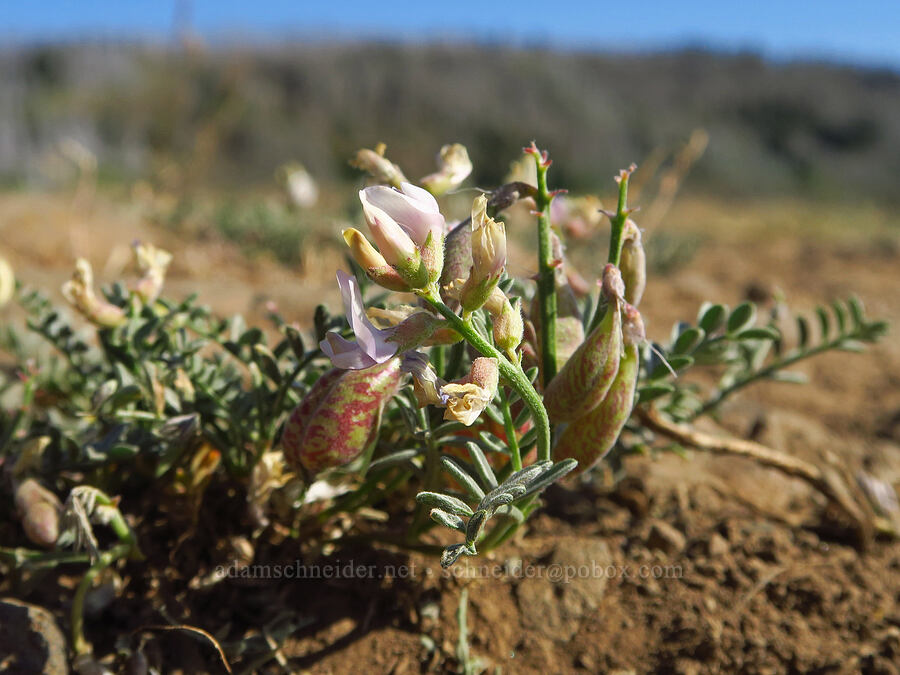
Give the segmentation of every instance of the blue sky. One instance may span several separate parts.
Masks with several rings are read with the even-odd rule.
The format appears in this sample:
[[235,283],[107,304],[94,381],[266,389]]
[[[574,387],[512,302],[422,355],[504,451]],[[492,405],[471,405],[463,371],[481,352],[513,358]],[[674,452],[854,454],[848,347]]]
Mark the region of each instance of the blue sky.
[[520,45],[544,45],[626,51],[691,45],[730,50],[753,50],[775,59],[814,58],[900,68],[900,0],[762,0],[674,1],[652,0],[628,2],[527,0],[493,3],[465,0],[371,1],[288,0],[245,2],[226,0],[43,0],[34,3],[3,0],[0,43],[86,38],[147,39],[165,40],[172,37],[176,14],[187,17],[192,30],[208,40],[222,40],[315,37],[320,39],[366,37],[413,40],[466,38]]

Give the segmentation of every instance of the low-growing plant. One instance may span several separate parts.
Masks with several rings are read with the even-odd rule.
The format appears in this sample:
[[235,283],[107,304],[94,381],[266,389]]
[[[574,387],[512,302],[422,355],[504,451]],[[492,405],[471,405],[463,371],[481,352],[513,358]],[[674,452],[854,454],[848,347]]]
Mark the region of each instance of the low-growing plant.
[[[536,166],[536,184],[512,182],[476,196],[469,217],[449,228],[436,198],[461,184],[472,168],[464,147],[446,146],[438,170],[415,185],[379,151],[361,151],[354,161],[370,175],[370,185],[358,193],[371,239],[355,227],[344,230],[352,274],[337,272],[347,316],[334,318],[320,305],[313,319],[313,342],[273,310],[269,327],[248,327],[240,317],[220,319],[193,297],[175,301],[161,296],[169,254],[144,244],[135,248],[142,276],[130,289],[119,283],[97,295],[88,262],[81,260],[64,293],[87,327],[35,290],[17,289],[31,336],[10,325],[2,333],[2,348],[14,358],[0,380],[0,456],[28,538],[39,547],[82,545],[89,552],[73,558],[19,547],[0,549],[11,568],[76,560],[91,562],[84,584],[117,559],[139,557],[139,541],[111,496],[153,485],[200,500],[212,480],[242,485],[256,531],[276,525],[295,538],[331,546],[362,540],[439,553],[442,566],[496,548],[520,530],[540,504],[546,488],[573,473],[586,473],[615,448],[615,457],[663,439],[752,457],[805,478],[860,523],[862,508],[814,468],[776,451],[746,442],[698,435],[683,424],[717,411],[728,397],[760,379],[796,380],[789,366],[830,349],[857,351],[885,334],[887,324],[868,319],[855,298],[815,310],[816,331],[805,317],[796,317],[800,339],[789,345],[783,330],[785,308],[762,321],[754,304],[704,304],[695,322],[675,325],[668,344],[650,345],[638,308],[645,290],[647,262],[634,212],[627,202],[630,169],[619,173],[617,207],[609,213],[610,241],[597,292],[578,301],[567,279],[564,243],[551,225],[550,159],[533,144],[524,150]],[[521,200],[530,203],[536,220],[536,278],[509,278],[503,212]],[[381,505],[401,519],[413,498],[417,504],[400,533],[338,516]],[[119,542],[104,553],[90,534],[92,521],[112,525]],[[694,368],[716,369],[721,378],[710,392],[680,374]],[[89,653],[76,597],[71,622],[76,652]],[[459,540],[447,540],[433,525],[450,529]],[[393,304],[391,293],[403,293],[409,304]],[[34,334],[53,349],[37,349]],[[65,507],[55,495],[70,490]],[[459,660],[470,667],[462,645]]]

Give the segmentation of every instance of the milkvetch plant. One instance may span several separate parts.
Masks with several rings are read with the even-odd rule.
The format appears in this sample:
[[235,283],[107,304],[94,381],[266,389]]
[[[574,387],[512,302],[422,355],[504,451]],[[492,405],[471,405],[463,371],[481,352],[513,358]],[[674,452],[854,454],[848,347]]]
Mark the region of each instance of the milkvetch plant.
[[[320,305],[309,336],[272,309],[266,327],[248,327],[239,315],[222,320],[192,297],[176,301],[165,294],[165,277],[173,255],[149,244],[135,245],[136,281],[100,288],[89,262],[81,259],[62,290],[69,306],[58,308],[46,296],[17,284],[8,265],[2,267],[3,297],[15,296],[28,315],[27,333],[10,324],[0,334],[0,346],[16,364],[13,378],[0,370],[0,438],[5,478],[25,538],[40,550],[0,549],[3,558],[18,566],[59,554],[43,549],[68,545],[59,521],[66,491],[98,489],[110,496],[152,485],[199,502],[210,484],[241,484],[256,534],[276,525],[295,538],[329,547],[361,539],[439,553],[444,565],[496,548],[519,531],[542,501],[545,488],[576,472],[584,474],[603,461],[669,439],[691,442],[682,424],[715,412],[732,395],[760,379],[795,379],[787,367],[831,349],[856,351],[885,334],[886,324],[869,319],[855,298],[816,309],[813,319],[792,317],[780,300],[771,317],[762,317],[754,305],[703,304],[694,323],[679,322],[665,344],[648,344],[639,307],[647,288],[647,264],[638,215],[628,204],[629,169],[618,174],[616,208],[597,215],[610,221],[608,259],[581,273],[599,283],[586,289],[565,253],[567,231],[550,224],[556,192],[548,188],[549,156],[532,145],[524,150],[534,169],[535,182],[515,181],[475,194],[462,222],[451,224],[439,199],[459,188],[472,169],[465,147],[442,147],[437,170],[414,185],[380,148],[359,151],[353,162],[370,176],[359,194],[359,226],[343,229],[350,270],[336,272],[345,313],[334,317]],[[534,220],[535,276],[510,278],[507,267],[510,208],[523,203]],[[418,504],[401,536],[342,516],[378,507],[406,516],[396,504]],[[98,553],[106,565],[134,554],[139,533],[123,530],[119,547]],[[677,375],[693,367],[712,368],[720,377],[709,391]],[[796,321],[799,340],[788,344],[784,322]],[[432,528],[447,527],[460,539],[449,545]],[[578,202],[599,208],[599,199],[578,198]]]
[[[362,209],[377,249],[357,229],[344,230],[344,238],[367,281],[390,291],[409,291],[418,298],[417,310],[407,310],[402,321],[385,330],[373,327],[354,279],[338,273],[355,341],[331,331],[319,345],[337,367],[378,371],[376,364],[397,363],[400,371],[409,374],[414,395],[400,404],[417,445],[375,459],[368,470],[405,467],[423,479],[417,500],[434,522],[462,533],[464,542],[445,548],[441,564],[494,547],[512,535],[537,505],[542,490],[574,470],[586,472],[615,447],[637,403],[659,399],[663,410],[674,411],[690,390],[675,384],[674,375],[695,362],[685,352],[702,346],[702,329],[683,333],[672,349],[648,344],[638,306],[646,289],[647,271],[641,232],[627,204],[628,182],[634,167],[619,173],[617,210],[603,213],[611,220],[608,262],[600,275],[597,298],[580,304],[567,281],[562,233],[552,230],[550,215],[554,194],[548,188],[549,157],[533,145],[525,150],[535,164],[536,184],[512,183],[475,197],[469,218],[450,229],[431,194],[385,171],[382,160],[356,164],[390,185],[368,187],[359,193]],[[537,219],[537,272],[533,289],[506,277],[506,226],[500,219],[504,210],[520,200],[528,200]],[[709,350],[706,363],[734,368],[734,354],[778,343],[779,333],[773,326],[757,327],[741,307],[727,319],[731,330],[715,339],[716,350]],[[875,339],[884,325],[867,322],[864,339]],[[439,196],[445,187],[431,176],[422,184]],[[302,465],[304,453],[316,454],[314,443],[291,455]],[[417,517],[410,536],[421,536],[427,529]],[[445,454],[447,447],[465,447],[467,455]],[[462,434],[462,427],[479,428],[475,438]],[[428,413],[428,407],[443,409],[441,420]],[[531,294],[531,312],[523,316],[522,306]],[[503,430],[500,435],[485,428],[491,422]],[[389,316],[390,310],[373,309],[372,315]],[[338,448],[343,440],[337,432],[331,442]],[[534,447],[533,460],[523,458]]]

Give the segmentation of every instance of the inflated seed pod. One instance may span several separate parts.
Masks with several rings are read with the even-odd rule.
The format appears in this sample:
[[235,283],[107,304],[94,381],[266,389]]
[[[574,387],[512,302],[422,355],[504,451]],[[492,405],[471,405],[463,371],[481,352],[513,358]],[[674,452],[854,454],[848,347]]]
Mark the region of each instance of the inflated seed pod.
[[624,299],[632,305],[637,306],[642,298],[646,285],[646,257],[642,242],[641,231],[633,221],[629,219],[626,223],[623,235],[623,242],[620,260],[620,268],[625,287]]
[[637,311],[631,306],[626,306],[626,312],[624,332],[625,352],[620,361],[618,370],[606,396],[597,407],[571,422],[562,433],[554,450],[554,461],[572,458],[579,460],[574,473],[580,473],[592,467],[610,451],[618,438],[632,411],[640,363],[639,346],[645,340],[643,324]]
[[364,370],[346,370],[334,369],[322,375],[304,399],[295,409],[286,423],[282,437],[282,444],[286,460],[295,467],[301,467],[311,476],[325,469],[346,465],[361,455],[377,431],[384,406],[397,391],[401,380],[400,360],[396,358]]
[[601,292],[608,302],[607,311],[600,323],[568,360],[562,369],[547,386],[544,393],[544,402],[551,420],[556,422],[576,419],[596,407],[606,395],[618,370],[622,349],[622,322],[620,314],[622,283],[619,271],[612,265],[607,265],[604,272]]

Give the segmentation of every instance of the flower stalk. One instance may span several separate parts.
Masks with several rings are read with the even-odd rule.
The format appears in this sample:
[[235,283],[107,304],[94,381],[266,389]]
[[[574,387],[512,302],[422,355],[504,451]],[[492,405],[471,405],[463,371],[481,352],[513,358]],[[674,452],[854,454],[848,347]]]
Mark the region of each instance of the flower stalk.
[[512,362],[478,333],[470,322],[465,321],[449,308],[440,298],[436,292],[426,292],[419,294],[426,302],[447,319],[453,329],[485,357],[496,358],[501,377],[507,381],[519,395],[528,407],[534,420],[537,436],[537,448],[538,460],[550,460],[551,444],[549,420],[541,399],[520,367]]
[[[615,212],[604,212],[610,220],[611,225],[608,263],[620,267],[623,241],[623,232],[631,210],[627,206],[628,183],[631,175],[636,169],[636,165],[632,164],[627,170],[621,170],[615,179],[618,184],[618,192],[617,207]],[[602,301],[598,303],[590,324],[590,330],[594,329],[602,319],[606,311],[607,306]]]
[[556,331],[557,301],[555,277],[555,268],[557,263],[554,257],[551,230],[550,208],[553,196],[547,189],[547,172],[551,164],[546,151],[539,152],[535,143],[525,151],[533,156],[537,171],[537,188],[534,198],[536,206],[538,231],[538,270],[537,286],[540,308],[542,330],[541,335],[541,375],[544,383],[548,383],[555,376],[557,368],[556,347]]

